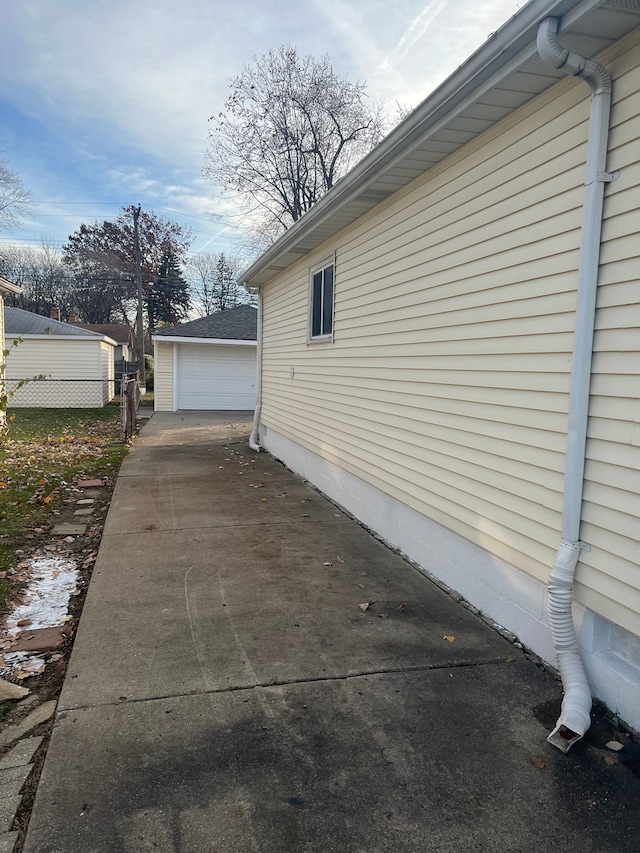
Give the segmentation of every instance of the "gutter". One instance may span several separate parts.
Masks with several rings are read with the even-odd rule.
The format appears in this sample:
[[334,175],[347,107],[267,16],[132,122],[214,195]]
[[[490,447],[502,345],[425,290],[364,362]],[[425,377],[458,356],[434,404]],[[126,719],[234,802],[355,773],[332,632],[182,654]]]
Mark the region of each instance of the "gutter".
[[561,713],[554,729],[546,740],[566,753],[584,734],[590,726],[591,693],[579,651],[579,646],[572,617],[573,583],[580,552],[591,548],[580,540],[580,531],[592,360],[604,191],[605,184],[616,179],[618,175],[606,172],[612,82],[603,65],[561,47],[557,42],[558,18],[546,18],[539,26],[537,40],[538,53],[544,62],[566,74],[582,78],[589,84],[592,94],[588,133],[585,191],[578,278],[577,299],[565,469],[561,540],[548,585],[548,614],[564,692]]

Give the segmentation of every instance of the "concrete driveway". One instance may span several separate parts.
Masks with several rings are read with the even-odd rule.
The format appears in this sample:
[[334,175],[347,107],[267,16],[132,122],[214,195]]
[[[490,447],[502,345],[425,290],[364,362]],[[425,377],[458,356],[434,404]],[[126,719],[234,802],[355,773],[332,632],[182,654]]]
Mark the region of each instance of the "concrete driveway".
[[124,461],[115,491],[67,676],[25,846],[26,853],[175,853],[326,853],[500,851],[624,853],[638,850],[640,782],[622,763],[605,763],[606,750],[584,742],[566,756],[546,744],[545,715],[551,723],[560,692],[552,677],[270,456],[248,451],[250,415],[239,413],[154,414]]

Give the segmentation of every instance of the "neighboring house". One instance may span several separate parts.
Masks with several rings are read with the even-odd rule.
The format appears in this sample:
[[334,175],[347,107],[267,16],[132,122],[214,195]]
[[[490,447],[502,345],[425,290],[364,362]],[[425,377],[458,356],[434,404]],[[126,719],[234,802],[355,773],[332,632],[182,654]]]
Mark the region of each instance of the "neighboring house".
[[[258,427],[251,438],[297,471],[417,563],[511,632],[549,663],[560,660],[568,706],[578,705],[576,725],[562,722],[554,738],[589,724],[579,674],[568,673],[564,661],[583,661],[593,694],[640,730],[640,402],[639,186],[640,182],[640,11],[637,3],[533,0],[508,22],[262,256],[243,276],[247,287],[260,289]],[[572,648],[571,588],[576,561],[574,616],[581,653]],[[556,607],[559,591],[563,599],[550,631],[546,602]],[[603,70],[569,54],[564,47],[597,60]],[[611,117],[607,117],[608,74],[613,80]],[[595,340],[591,358],[593,307],[596,283]],[[601,237],[599,195],[605,190]],[[593,72],[591,84],[572,74]]]
[[256,346],[257,312],[254,307],[243,305],[199,319],[160,330],[153,335],[154,347],[154,406],[156,411],[197,410],[252,410],[256,401]]
[[[22,292],[20,287],[7,280],[0,276],[0,384],[0,394],[6,393],[6,385],[4,377],[4,368],[5,360],[4,351],[9,348],[10,342],[5,341],[4,314],[4,294],[19,294]],[[4,426],[6,413],[3,408],[0,408],[0,427]]]
[[115,341],[116,347],[115,346],[114,356],[116,363],[121,362],[131,362],[133,359],[133,339],[131,327],[127,324],[118,324],[114,323],[102,324],[88,324],[79,322],[75,319],[75,315],[71,314],[68,319],[69,324],[92,331],[105,336]]
[[6,365],[7,388],[12,389],[19,380],[44,375],[45,379],[29,382],[15,393],[9,401],[9,407],[78,408],[103,406],[114,397],[114,354],[116,342],[107,336],[20,309],[4,306],[5,336],[21,339],[21,343],[8,354]]

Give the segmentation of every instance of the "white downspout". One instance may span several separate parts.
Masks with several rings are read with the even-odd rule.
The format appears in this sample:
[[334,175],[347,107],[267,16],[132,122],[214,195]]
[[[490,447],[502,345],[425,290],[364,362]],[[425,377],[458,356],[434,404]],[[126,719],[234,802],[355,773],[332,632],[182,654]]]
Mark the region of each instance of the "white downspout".
[[583,210],[572,371],[570,393],[561,541],[548,586],[548,614],[564,692],[561,714],[547,741],[565,752],[582,737],[590,726],[591,694],[581,657],[572,616],[573,583],[580,552],[590,546],[580,541],[580,530],[597,286],[602,223],[604,184],[618,177],[606,172],[612,80],[602,65],[563,48],[557,43],[558,19],[548,17],[539,26],[536,47],[542,60],[567,74],[581,77],[591,86],[592,96],[588,134],[586,187]]
[[256,406],[254,412],[253,425],[249,440],[249,446],[251,450],[258,452],[262,449],[259,442],[260,438],[260,422],[262,395],[262,317],[263,313],[262,304],[262,292],[258,287],[257,296],[258,301],[257,310],[257,342],[256,365]]

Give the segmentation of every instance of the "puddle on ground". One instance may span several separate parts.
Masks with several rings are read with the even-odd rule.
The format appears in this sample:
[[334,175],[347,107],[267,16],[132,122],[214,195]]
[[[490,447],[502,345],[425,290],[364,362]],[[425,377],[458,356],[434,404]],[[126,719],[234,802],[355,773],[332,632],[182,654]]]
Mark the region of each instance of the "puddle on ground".
[[78,592],[77,586],[78,574],[76,563],[67,559],[48,557],[37,557],[29,562],[23,573],[26,578],[26,585],[21,594],[20,602],[8,615],[4,620],[1,643],[3,651],[0,655],[0,676],[13,676],[19,679],[43,672],[49,653],[37,652],[11,652],[11,642],[24,632],[63,626],[68,619],[67,613],[70,597]]

